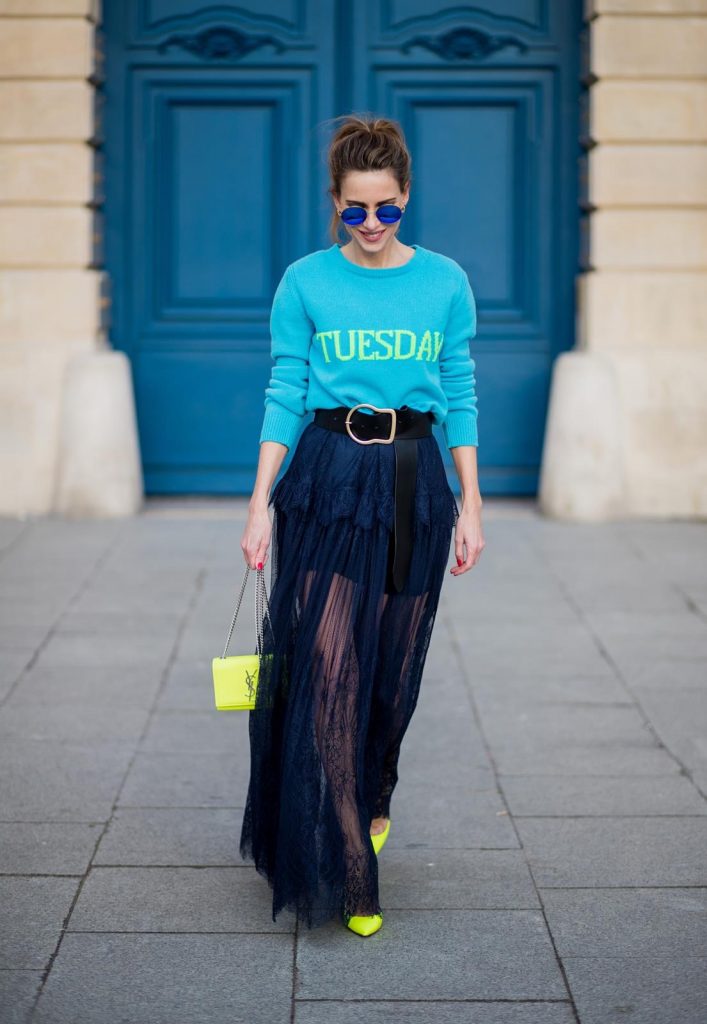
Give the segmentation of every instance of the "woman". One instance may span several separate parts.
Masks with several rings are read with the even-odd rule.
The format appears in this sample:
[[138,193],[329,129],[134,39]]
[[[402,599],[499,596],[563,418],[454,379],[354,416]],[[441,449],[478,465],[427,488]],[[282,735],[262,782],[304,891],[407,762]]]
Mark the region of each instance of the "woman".
[[[475,303],[466,273],[453,259],[396,238],[411,182],[410,155],[396,121],[347,117],[330,143],[329,158],[333,245],[295,260],[287,269],[274,296],[271,317],[273,369],[265,400],[258,469],[241,547],[250,568],[262,568],[272,538],[270,609],[255,706],[249,715],[251,773],[239,847],[273,888],[273,919],[286,906],[311,928],[339,914],[352,932],[368,936],[381,928],[377,856],[391,829],[390,808],[402,740],[415,707],[453,531],[457,564],[449,570],[458,577],[475,565],[483,546],[476,458],[478,439],[474,368],[468,345],[476,330]],[[460,478],[463,501],[459,512],[431,425],[440,422]],[[289,467],[269,497],[271,485],[309,410],[316,414],[300,435]],[[337,240],[342,222],[350,240],[342,247]]]

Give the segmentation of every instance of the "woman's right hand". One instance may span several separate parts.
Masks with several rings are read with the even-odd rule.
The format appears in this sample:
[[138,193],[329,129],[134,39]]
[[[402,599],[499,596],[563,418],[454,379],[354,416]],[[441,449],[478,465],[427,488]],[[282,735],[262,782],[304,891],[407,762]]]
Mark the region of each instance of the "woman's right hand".
[[241,547],[246,562],[253,570],[264,566],[267,559],[267,551],[270,544],[272,531],[272,524],[265,504],[249,506],[249,516],[241,540]]

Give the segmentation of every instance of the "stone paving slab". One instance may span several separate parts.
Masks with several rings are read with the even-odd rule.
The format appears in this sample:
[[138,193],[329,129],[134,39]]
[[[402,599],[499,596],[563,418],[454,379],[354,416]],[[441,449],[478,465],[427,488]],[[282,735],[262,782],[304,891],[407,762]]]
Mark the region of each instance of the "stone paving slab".
[[30,705],[40,718],[45,711],[54,706],[72,705],[75,717],[88,708],[109,708],[133,712],[137,709],[149,710],[153,705],[161,683],[161,673],[150,667],[133,665],[128,668],[107,664],[100,667],[100,686],[97,685],[97,670],[95,666],[80,665],[66,666],[51,666],[34,664],[23,673],[21,685],[15,687],[12,693],[8,696],[6,706],[10,708]]
[[656,776],[535,776],[499,775],[499,781],[509,810],[514,817],[549,817],[614,816],[624,818],[654,816],[701,816],[707,814],[707,803],[689,779],[683,774]]
[[36,970],[12,970],[0,968],[0,1018],[4,1024],[25,1024],[33,1006],[41,984],[42,976],[42,971]]
[[357,937],[333,922],[311,932],[299,931],[297,950],[297,997],[336,999],[513,999],[565,999],[567,994],[541,912],[531,911],[405,910],[384,910],[384,929],[356,944],[350,940]]
[[621,1024],[627,1020],[640,1024],[703,1024],[707,1002],[707,957],[617,957],[567,958],[564,964],[581,1024]]
[[[200,711],[204,708],[206,696],[210,695],[212,686],[212,671],[210,659],[185,659],[180,646],[180,658],[172,663],[158,697],[155,708],[160,711]],[[245,642],[241,646],[238,641],[232,639],[228,654],[245,649]],[[222,655],[224,639],[220,649],[216,646],[212,648]],[[237,717],[241,712],[233,712],[231,717]],[[204,642],[202,638],[202,652]]]
[[164,1024],[289,1024],[292,987],[292,939],[287,935],[237,934],[199,935],[113,934],[101,935],[93,934],[68,934],[63,941],[33,1018],[36,1024],[105,1024],[109,1021]]
[[116,811],[95,853],[93,863],[97,865],[154,865],[195,866],[232,866],[242,863],[234,837],[240,830],[243,811],[239,808],[155,808],[121,808]]
[[469,849],[505,849],[519,847],[519,841],[499,794],[491,790],[470,791],[464,783],[445,781],[441,786],[433,780],[411,782],[406,779],[405,790],[400,782],[391,802],[391,823],[395,817],[396,838],[399,844],[407,848],[432,849],[459,847]]
[[[210,706],[206,707],[207,699],[213,706],[214,699],[213,684],[208,688],[204,682],[202,710],[196,711],[158,710],[151,716],[149,726],[140,746],[141,751],[155,753],[230,753],[234,748],[234,718],[239,712],[217,712]],[[200,679],[197,685],[203,685]]]
[[230,868],[148,867],[93,867],[83,886],[68,926],[68,931],[115,932],[292,932],[294,918],[284,911],[273,923],[271,911],[271,892],[264,879],[257,877],[244,866]]
[[146,723],[147,713],[144,708],[119,705],[106,707],[92,702],[84,703],[65,703],[49,702],[46,706],[35,703],[20,704],[7,701],[0,717],[0,744],[11,742],[21,743],[26,736],[37,742],[99,747],[106,746],[127,747],[132,750],[139,739]]
[[533,675],[511,675],[500,678],[495,673],[487,676],[473,671],[473,688],[476,701],[488,709],[511,712],[524,702],[546,714],[558,704],[604,705],[632,707],[634,702],[621,681],[611,675],[586,677],[569,673],[561,676]]
[[540,887],[700,886],[707,886],[707,817],[633,818],[609,818],[575,819],[516,819],[516,825],[536,882]]
[[541,890],[541,898],[560,957],[642,956],[669,955],[678,958],[692,956],[696,950],[707,950],[707,888],[665,888],[568,890]]
[[501,774],[558,775],[596,774],[617,775],[645,775],[678,774],[680,767],[645,724],[636,708],[563,705],[553,708],[551,715],[543,708],[534,708],[530,700],[515,707],[512,713],[483,706],[482,699],[480,703],[487,738],[493,750],[498,770]]
[[36,970],[45,968],[55,948],[62,924],[68,914],[79,887],[80,877],[65,878],[46,876],[0,876],[0,906],[2,910],[2,927],[0,931],[0,968],[15,970]]
[[4,821],[73,821],[82,822],[105,821],[109,819],[117,792],[130,762],[132,751],[129,744],[74,744],[50,742],[29,737],[20,737],[0,743],[0,812]]
[[242,806],[247,789],[249,766],[246,762],[244,754],[192,752],[160,753],[138,752],[132,761],[117,803],[118,807],[213,807]]
[[384,905],[390,909],[409,908],[470,909],[537,909],[540,905],[539,897],[521,850],[475,850],[438,847],[426,858],[413,843],[408,849],[395,845],[392,834],[385,845],[385,858],[380,875],[380,890]]
[[98,822],[16,822],[0,822],[0,875],[22,875],[83,875],[89,866],[104,825]]

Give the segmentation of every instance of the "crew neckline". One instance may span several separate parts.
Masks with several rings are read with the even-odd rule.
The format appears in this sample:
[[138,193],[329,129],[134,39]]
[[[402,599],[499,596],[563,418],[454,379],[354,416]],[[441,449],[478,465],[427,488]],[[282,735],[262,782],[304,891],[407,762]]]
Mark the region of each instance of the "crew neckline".
[[339,263],[344,265],[350,272],[367,277],[388,277],[410,272],[420,263],[424,252],[423,247],[415,243],[411,243],[414,253],[406,263],[398,266],[381,268],[364,267],[354,263],[343,255],[342,246],[337,242],[331,246],[331,250]]

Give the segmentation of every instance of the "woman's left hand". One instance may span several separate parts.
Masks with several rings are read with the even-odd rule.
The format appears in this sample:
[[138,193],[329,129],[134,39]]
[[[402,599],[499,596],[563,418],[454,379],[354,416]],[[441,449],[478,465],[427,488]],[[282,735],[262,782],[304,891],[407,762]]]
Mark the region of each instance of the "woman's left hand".
[[459,576],[466,572],[476,564],[485,545],[481,522],[481,509],[477,506],[463,506],[456,523],[455,536],[455,554],[457,561],[457,566],[450,567],[450,571],[454,576]]

